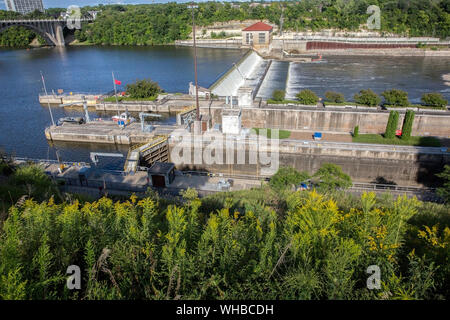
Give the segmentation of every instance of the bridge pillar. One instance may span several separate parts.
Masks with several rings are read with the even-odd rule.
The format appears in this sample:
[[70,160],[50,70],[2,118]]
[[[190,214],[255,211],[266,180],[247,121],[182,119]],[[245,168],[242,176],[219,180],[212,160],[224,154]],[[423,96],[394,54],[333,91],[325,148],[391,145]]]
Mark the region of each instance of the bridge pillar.
[[61,47],[65,46],[65,41],[63,31],[63,27],[59,24],[57,24],[56,27],[55,34],[56,32],[56,37],[57,43],[56,41],[56,46],[61,46]]

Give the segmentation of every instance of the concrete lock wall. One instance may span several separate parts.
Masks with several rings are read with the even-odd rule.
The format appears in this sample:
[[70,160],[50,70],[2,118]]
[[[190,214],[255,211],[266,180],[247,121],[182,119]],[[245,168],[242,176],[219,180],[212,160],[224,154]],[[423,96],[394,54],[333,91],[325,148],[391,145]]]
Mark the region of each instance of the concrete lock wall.
[[[441,172],[444,165],[450,163],[450,153],[438,153],[434,154],[413,152],[398,151],[376,150],[361,150],[344,146],[337,148],[331,145],[323,144],[319,147],[305,146],[298,144],[294,146],[281,145],[279,155],[279,166],[290,166],[302,171],[306,171],[313,175],[324,163],[333,163],[341,166],[344,172],[350,175],[354,182],[372,182],[381,177],[389,181],[393,181],[399,185],[409,185],[434,186],[437,181],[435,174]],[[200,170],[215,173],[253,175],[259,177],[269,176],[261,171],[268,169],[271,165],[249,164],[249,154],[247,145],[245,155],[245,164],[226,164],[226,150],[222,149],[223,159],[222,164],[208,164],[204,161],[200,164],[191,164],[175,163],[178,170]],[[191,152],[192,158],[190,163],[194,163],[193,154],[199,151],[192,148]],[[235,163],[237,163],[237,150],[234,155]],[[412,150],[420,150],[417,148],[408,148]],[[170,145],[171,150],[175,145]]]
[[[244,127],[251,128],[275,128],[289,130],[307,130],[324,131],[343,132],[347,133],[352,132],[355,126],[359,126],[361,133],[384,133],[389,116],[389,112],[365,112],[326,110],[296,109],[248,108],[250,109],[242,109],[242,123]],[[412,134],[422,136],[441,136],[446,137],[450,136],[450,115],[446,114],[439,115],[421,114],[416,114]],[[213,109],[212,107],[211,112],[213,118],[216,123],[221,123],[221,109]],[[398,129],[401,129],[403,123],[404,115],[404,111],[400,111]]]

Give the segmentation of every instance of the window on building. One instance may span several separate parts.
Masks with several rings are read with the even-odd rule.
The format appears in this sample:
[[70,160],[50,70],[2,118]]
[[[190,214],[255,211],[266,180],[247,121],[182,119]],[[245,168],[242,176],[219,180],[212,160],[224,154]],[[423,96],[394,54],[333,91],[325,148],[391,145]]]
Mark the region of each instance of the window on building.
[[260,33],[258,34],[259,38],[259,43],[265,43],[266,41],[266,37],[265,33]]
[[251,44],[253,39],[252,34],[253,33],[246,33],[246,42],[247,44]]

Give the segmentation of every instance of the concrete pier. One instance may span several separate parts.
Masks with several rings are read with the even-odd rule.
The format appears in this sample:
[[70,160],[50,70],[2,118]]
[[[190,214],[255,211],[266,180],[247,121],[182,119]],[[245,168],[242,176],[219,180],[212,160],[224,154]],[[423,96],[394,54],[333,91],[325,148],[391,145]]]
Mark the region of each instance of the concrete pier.
[[60,126],[52,126],[45,129],[45,135],[47,140],[54,141],[81,142],[115,144],[131,145],[132,144],[146,143],[150,139],[158,135],[169,134],[178,127],[174,126],[168,125],[155,125],[155,130],[151,132],[142,132],[141,129],[140,123],[135,122],[128,125],[124,128],[119,127],[114,121],[96,121],[80,125],[65,123]]
[[52,104],[64,104],[77,103],[73,106],[82,106],[83,97],[85,97],[88,106],[95,106],[100,100],[104,96],[101,94],[90,94],[77,93],[73,94],[59,94],[39,95],[39,100],[40,104],[45,105],[49,103]]

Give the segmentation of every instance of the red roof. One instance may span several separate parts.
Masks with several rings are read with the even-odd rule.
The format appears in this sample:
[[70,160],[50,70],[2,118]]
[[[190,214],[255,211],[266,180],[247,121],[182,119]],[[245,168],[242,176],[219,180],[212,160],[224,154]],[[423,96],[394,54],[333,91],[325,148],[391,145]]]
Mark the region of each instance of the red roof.
[[242,30],[243,31],[270,31],[274,28],[273,27],[269,25],[262,22],[258,22]]

